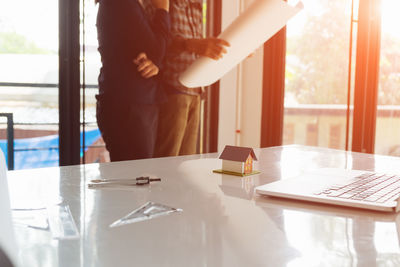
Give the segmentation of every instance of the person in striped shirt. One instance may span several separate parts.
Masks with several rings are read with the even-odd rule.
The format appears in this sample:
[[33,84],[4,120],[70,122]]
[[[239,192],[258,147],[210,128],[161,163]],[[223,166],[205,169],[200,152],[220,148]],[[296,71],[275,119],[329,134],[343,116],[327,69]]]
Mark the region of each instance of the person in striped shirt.
[[[205,56],[217,60],[221,58],[226,51],[225,46],[229,46],[229,43],[221,39],[210,37],[204,39],[203,28],[203,0],[170,0],[170,11],[171,27],[170,38],[165,57],[163,61],[161,76],[164,89],[167,94],[167,101],[161,104],[160,109],[158,130],[154,154],[155,157],[159,157],[183,155],[195,154],[197,151],[197,145],[199,132],[200,112],[200,101],[202,88],[188,88],[179,83],[178,76],[200,56]],[[149,0],[143,0],[147,15],[152,16],[152,9]]]

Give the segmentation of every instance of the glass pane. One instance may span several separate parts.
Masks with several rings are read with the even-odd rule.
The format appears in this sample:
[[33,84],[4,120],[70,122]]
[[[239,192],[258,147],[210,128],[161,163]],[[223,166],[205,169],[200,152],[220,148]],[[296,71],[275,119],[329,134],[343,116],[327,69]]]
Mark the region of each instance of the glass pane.
[[[33,168],[49,166],[58,166],[59,162],[58,141],[58,14],[58,1],[48,0],[31,1],[27,0],[17,0],[13,1],[0,1],[0,113],[12,113],[14,122],[14,149],[15,169]],[[7,154],[7,137],[5,120],[0,120],[0,145],[3,152]]]
[[380,67],[380,73],[378,97],[378,108],[376,130],[375,149],[375,153],[400,156],[400,140],[399,136],[400,130],[400,41],[400,32],[399,28],[400,22],[400,18],[397,11],[400,10],[400,1],[396,0],[382,0],[382,19]]
[[[85,132],[84,138],[83,140],[83,134],[81,140],[82,151],[81,155],[85,163],[104,162],[110,161],[108,153],[97,126],[96,117],[96,102],[95,95],[98,91],[98,76],[101,65],[100,55],[97,50],[98,44],[97,39],[96,22],[97,10],[98,6],[94,4],[94,1],[82,1],[84,5],[84,11],[80,14],[85,17],[81,21],[81,43],[85,45],[81,47],[85,50],[81,53],[82,62],[81,67],[82,72],[81,81],[85,86],[81,92],[81,98],[86,100],[82,101],[81,118],[81,133]],[[85,155],[84,160],[83,155]]]
[[[350,33],[352,0],[303,0],[304,10],[288,23],[287,30],[286,80],[285,85],[284,116],[283,144],[298,144],[345,149],[346,135],[348,85]],[[299,1],[287,1],[293,4]]]

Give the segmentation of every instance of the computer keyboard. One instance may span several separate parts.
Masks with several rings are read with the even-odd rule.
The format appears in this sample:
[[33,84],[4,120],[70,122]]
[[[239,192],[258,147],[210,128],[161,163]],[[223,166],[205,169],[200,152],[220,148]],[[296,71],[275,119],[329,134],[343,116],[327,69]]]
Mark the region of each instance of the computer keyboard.
[[352,179],[349,183],[342,185],[337,184],[329,187],[321,191],[316,193],[316,195],[324,195],[330,197],[344,199],[350,199],[370,202],[383,203],[396,200],[400,195],[400,175],[392,175],[372,173],[364,173]]

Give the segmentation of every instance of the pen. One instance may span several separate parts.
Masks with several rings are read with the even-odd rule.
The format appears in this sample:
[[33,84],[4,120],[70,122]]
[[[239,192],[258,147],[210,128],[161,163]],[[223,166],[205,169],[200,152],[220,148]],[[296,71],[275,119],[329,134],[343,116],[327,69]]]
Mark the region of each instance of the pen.
[[127,184],[131,183],[135,183],[136,185],[136,179],[97,179],[89,181],[92,183],[125,183],[123,184],[129,183]]
[[110,187],[127,186],[136,186],[136,183],[105,183],[89,183],[88,186],[88,188],[95,188]]
[[159,178],[141,177],[136,177],[138,178],[120,179],[95,179],[90,181],[93,183],[126,183],[130,184],[131,183],[142,184],[146,184],[150,182],[157,181],[161,181],[161,179]]
[[91,183],[87,184],[89,188],[93,188],[107,186],[138,186],[143,185],[151,183],[149,182],[161,181],[161,178],[160,178],[139,177],[138,177],[134,179],[101,179],[91,180]]

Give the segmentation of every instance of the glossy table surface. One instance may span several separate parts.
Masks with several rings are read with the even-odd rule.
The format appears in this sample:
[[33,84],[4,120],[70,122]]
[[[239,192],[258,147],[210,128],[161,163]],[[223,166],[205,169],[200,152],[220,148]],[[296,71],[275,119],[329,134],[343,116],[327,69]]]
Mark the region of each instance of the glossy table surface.
[[[303,171],[324,167],[333,167],[393,172],[400,173],[400,158],[348,152],[330,149],[294,145],[254,150],[258,159],[255,165],[260,174],[244,177],[213,173],[212,170],[221,168],[218,153],[155,159],[25,170],[8,172],[11,204],[14,208],[26,209],[38,207],[41,203],[59,200],[69,206],[81,237],[75,240],[54,240],[50,231],[26,226],[20,223],[14,223],[22,266],[219,266],[400,266],[399,232],[400,222],[398,214],[369,211],[263,197],[253,193],[255,186],[281,179],[292,177]],[[113,228],[108,226],[148,201],[152,201],[184,210],[182,212]],[[91,179],[108,178],[131,178],[143,175],[161,177],[163,181],[146,186],[123,188],[89,189],[87,185]],[[39,213],[38,209],[24,212]]]

